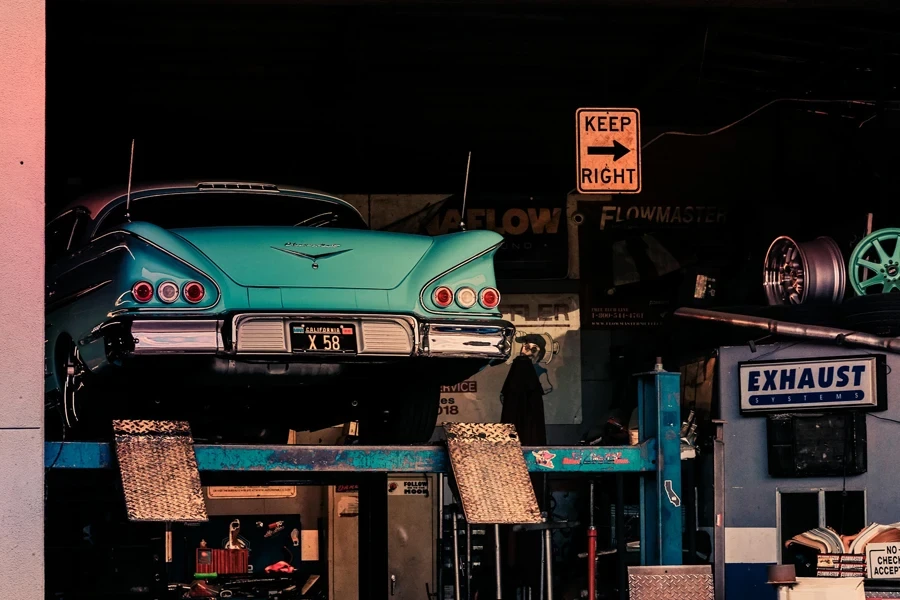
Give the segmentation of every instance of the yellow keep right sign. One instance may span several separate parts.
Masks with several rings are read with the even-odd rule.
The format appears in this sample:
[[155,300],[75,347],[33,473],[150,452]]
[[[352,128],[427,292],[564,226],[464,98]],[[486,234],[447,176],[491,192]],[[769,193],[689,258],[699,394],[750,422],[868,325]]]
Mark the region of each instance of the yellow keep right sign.
[[640,113],[636,108],[581,108],[576,111],[577,135],[577,189],[579,193],[588,194],[623,193],[637,193],[641,190]]

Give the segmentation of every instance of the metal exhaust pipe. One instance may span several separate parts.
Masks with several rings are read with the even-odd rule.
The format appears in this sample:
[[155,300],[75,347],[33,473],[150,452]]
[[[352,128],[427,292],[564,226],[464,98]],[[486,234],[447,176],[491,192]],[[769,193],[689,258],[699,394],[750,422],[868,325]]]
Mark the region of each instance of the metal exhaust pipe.
[[792,337],[816,340],[830,341],[842,345],[848,345],[864,347],[887,351],[900,354],[900,337],[880,337],[875,335],[823,326],[794,323],[759,317],[708,310],[683,307],[675,310],[673,314],[678,317],[710,322],[726,323],[737,326],[764,330],[771,334],[778,334]]

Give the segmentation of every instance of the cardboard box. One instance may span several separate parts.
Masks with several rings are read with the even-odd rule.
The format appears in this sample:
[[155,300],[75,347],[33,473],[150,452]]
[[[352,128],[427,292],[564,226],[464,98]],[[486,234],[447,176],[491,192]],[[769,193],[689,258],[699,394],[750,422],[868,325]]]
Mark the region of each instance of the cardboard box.
[[830,578],[816,577],[812,578],[804,577],[797,577],[798,584],[790,590],[787,597],[791,600],[865,600],[864,579],[860,577],[847,577]]

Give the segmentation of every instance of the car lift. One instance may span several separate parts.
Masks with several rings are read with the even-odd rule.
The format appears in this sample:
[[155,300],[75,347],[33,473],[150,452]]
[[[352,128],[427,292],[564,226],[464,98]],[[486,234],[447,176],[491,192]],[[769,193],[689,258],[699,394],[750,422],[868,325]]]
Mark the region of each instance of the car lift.
[[[640,565],[682,565],[682,554],[680,373],[665,372],[659,364],[655,371],[637,374],[639,443],[633,446],[522,447],[510,425],[447,423],[447,446],[301,446],[194,445],[188,428],[172,422],[115,422],[115,444],[87,442],[46,442],[45,465],[54,469],[120,469],[130,520],[166,522],[167,532],[171,522],[207,520],[199,473],[205,481],[254,475],[317,484],[337,478],[363,481],[374,475],[426,473],[447,474],[455,481],[466,518],[473,523],[541,523],[528,473],[551,473],[589,475],[597,473],[637,473],[641,474],[640,503]],[[360,585],[360,598],[386,598],[389,590],[380,576],[372,557],[384,553],[372,552],[366,557],[370,586]],[[384,486],[373,486],[370,497],[360,485],[360,505],[368,504],[373,511],[384,506]],[[361,539],[364,527],[380,527],[371,515],[360,521]],[[526,480],[527,491],[518,487]],[[375,544],[376,534],[367,541]]]

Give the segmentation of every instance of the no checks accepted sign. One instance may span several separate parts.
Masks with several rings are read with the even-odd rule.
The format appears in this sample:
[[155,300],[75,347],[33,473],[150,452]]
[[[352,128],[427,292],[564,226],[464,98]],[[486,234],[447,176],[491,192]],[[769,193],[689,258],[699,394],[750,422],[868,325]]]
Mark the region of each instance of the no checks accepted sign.
[[900,579],[900,543],[890,542],[888,543],[871,543],[866,546],[867,576],[871,579]]

